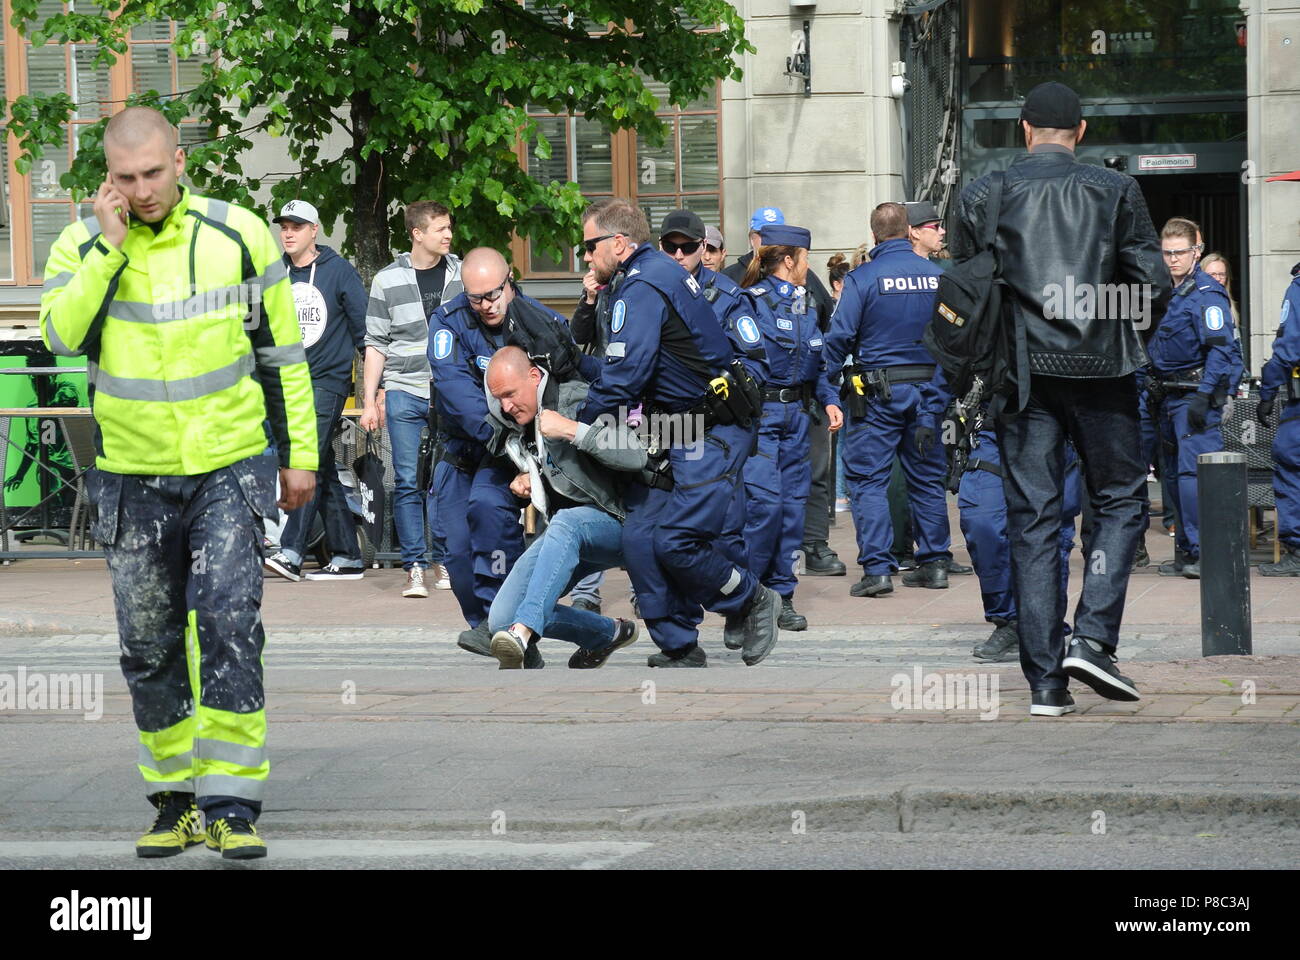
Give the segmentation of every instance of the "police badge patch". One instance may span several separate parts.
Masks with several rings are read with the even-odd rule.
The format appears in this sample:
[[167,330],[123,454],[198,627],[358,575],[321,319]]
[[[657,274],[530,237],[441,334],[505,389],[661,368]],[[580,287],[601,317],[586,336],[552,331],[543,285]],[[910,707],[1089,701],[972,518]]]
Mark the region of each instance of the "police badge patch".
[[1211,306],[1206,308],[1204,316],[1207,329],[1214,331],[1222,330],[1225,324],[1224,313],[1221,307],[1217,306]]
[[756,322],[752,317],[746,316],[742,316],[737,322],[737,330],[743,342],[752,345],[758,344],[760,340],[760,334]]
[[434,334],[434,358],[440,360],[445,359],[450,355],[453,342],[453,335],[449,330],[441,329]]
[[615,303],[612,314],[611,323],[611,331],[616,334],[620,332],[625,323],[626,305],[625,301],[620,300]]

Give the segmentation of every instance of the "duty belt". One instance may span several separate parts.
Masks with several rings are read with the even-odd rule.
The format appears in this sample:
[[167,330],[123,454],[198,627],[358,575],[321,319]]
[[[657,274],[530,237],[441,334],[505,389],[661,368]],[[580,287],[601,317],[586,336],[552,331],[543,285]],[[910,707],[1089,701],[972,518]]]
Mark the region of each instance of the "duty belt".
[[1153,371],[1153,378],[1163,386],[1167,388],[1179,389],[1187,387],[1194,389],[1199,387],[1204,374],[1204,366],[1192,369],[1176,371],[1169,374],[1161,374]]
[[790,387],[774,388],[764,388],[763,393],[763,401],[768,402],[792,403],[805,401],[808,397],[808,387],[804,385]]
[[463,472],[470,473],[474,472],[479,465],[479,461],[467,456],[457,455],[448,449],[444,449],[440,459]]
[[887,377],[890,383],[897,383],[904,384],[908,383],[927,382],[932,379],[935,369],[935,365],[917,364],[911,364],[878,368],[880,373]]

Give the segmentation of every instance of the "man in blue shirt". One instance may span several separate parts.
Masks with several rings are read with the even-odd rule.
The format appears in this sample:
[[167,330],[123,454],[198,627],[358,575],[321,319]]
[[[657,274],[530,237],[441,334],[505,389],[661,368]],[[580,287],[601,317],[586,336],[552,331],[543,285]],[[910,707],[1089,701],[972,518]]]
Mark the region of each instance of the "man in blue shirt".
[[1260,400],[1256,415],[1261,423],[1267,423],[1275,408],[1277,392],[1282,391],[1285,402],[1273,445],[1274,465],[1273,481],[1277,514],[1278,537],[1286,552],[1277,563],[1260,565],[1260,573],[1265,576],[1300,576],[1300,264],[1284,296],[1279,325],[1271,357],[1263,368]]

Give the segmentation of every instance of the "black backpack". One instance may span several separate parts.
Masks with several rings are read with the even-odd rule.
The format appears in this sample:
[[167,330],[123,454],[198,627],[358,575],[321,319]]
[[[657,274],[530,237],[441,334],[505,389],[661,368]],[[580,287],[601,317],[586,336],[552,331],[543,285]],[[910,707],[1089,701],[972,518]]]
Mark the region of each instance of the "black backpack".
[[968,408],[989,400],[992,414],[1006,412],[1007,402],[1016,394],[1013,413],[1023,408],[1028,392],[1027,359],[1023,328],[1012,292],[1005,286],[994,247],[1005,176],[1000,170],[992,175],[981,245],[975,256],[946,270],[940,277],[935,300],[935,312],[923,335],[923,342],[945,374],[950,393]]

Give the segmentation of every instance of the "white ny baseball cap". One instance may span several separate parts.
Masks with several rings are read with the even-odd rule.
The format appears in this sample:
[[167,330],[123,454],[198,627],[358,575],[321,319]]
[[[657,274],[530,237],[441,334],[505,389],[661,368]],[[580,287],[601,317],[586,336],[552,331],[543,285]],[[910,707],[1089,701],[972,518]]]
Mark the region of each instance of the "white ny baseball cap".
[[302,200],[292,200],[283,206],[279,214],[272,222],[279,223],[284,220],[288,220],[299,223],[319,224],[319,215],[317,209],[311,204]]

